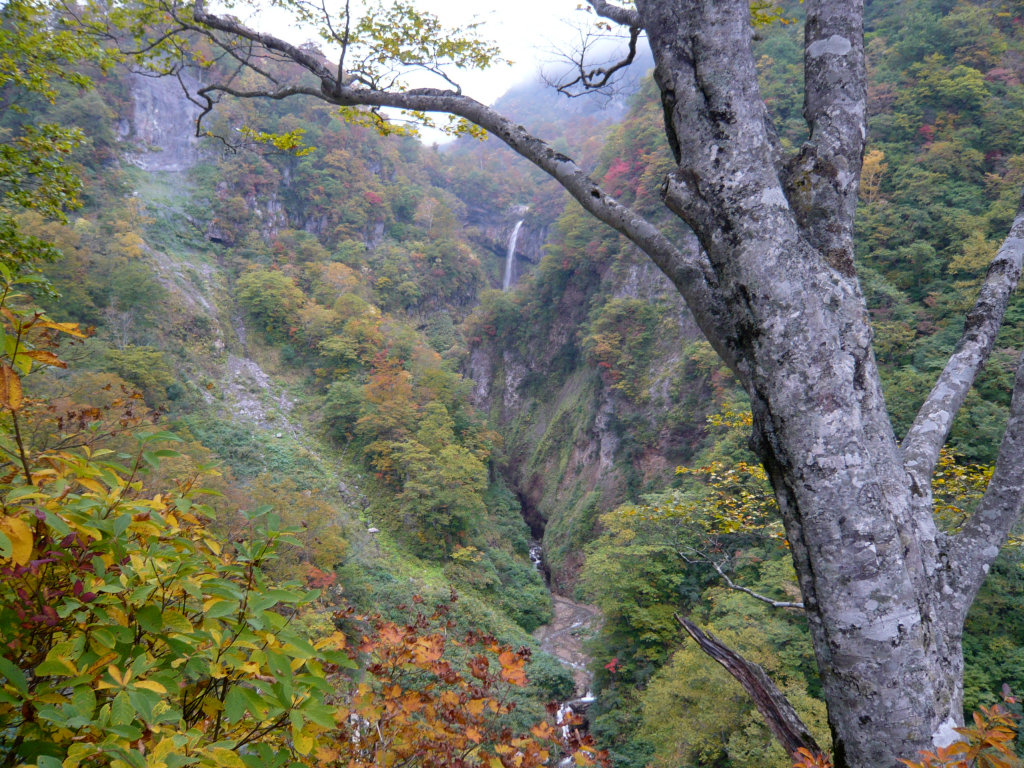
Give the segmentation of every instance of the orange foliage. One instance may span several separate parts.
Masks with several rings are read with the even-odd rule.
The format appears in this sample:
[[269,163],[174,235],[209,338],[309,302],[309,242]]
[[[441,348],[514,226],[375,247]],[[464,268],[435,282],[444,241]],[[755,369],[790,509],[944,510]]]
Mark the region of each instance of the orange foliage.
[[[556,750],[572,755],[576,765],[607,765],[607,755],[594,748],[592,738],[573,727],[582,721],[571,715],[562,723],[541,722],[532,727],[529,737],[512,733],[504,717],[516,708],[508,693],[527,684],[524,668],[532,653],[526,647],[516,650],[498,643],[492,636],[471,632],[460,644],[447,635],[455,624],[447,618],[451,605],[440,604],[430,617],[418,613],[412,623],[404,626],[377,616],[371,620],[372,630],[363,635],[358,651],[370,658],[365,668],[368,675],[334,716],[338,726],[332,748],[316,751],[318,768],[369,768],[373,766],[416,766],[420,768],[537,768],[555,763]],[[452,645],[474,652],[465,665],[468,676],[461,673],[446,655]],[[554,715],[558,708],[551,704],[548,711]],[[453,592],[449,604],[457,600]]]
[[998,704],[988,708],[982,706],[979,711],[974,713],[974,728],[957,728],[956,730],[964,739],[934,752],[924,751],[920,753],[923,759],[919,762],[900,760],[910,768],[1012,768],[1019,765],[1012,746],[1017,734],[1016,716]]

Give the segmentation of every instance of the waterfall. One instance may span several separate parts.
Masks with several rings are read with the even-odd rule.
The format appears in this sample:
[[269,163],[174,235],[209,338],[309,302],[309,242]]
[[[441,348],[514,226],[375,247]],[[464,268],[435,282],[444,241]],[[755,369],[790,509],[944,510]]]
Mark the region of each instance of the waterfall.
[[519,232],[524,221],[520,220],[516,225],[512,233],[508,247],[506,264],[503,283],[503,291],[507,291],[510,287],[516,248]]

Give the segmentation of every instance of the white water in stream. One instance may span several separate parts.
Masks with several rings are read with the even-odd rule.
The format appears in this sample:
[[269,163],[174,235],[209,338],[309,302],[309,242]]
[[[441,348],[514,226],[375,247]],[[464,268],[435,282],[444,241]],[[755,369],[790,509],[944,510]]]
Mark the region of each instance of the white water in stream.
[[[570,715],[584,714],[595,699],[591,690],[592,676],[588,668],[590,659],[584,652],[583,641],[597,629],[601,619],[599,610],[595,607],[573,601],[560,595],[552,594],[555,617],[551,623],[538,628],[534,634],[542,650],[552,655],[572,673],[576,686],[573,699],[560,703],[557,720],[564,736],[568,736],[571,727],[567,722]],[[534,568],[544,575],[544,552],[540,541],[532,540],[529,552]],[[575,763],[570,756],[557,762],[558,768],[568,768]]]
[[520,230],[524,221],[520,220],[516,225],[512,233],[508,247],[506,263],[502,290],[506,291],[510,288],[517,242]]

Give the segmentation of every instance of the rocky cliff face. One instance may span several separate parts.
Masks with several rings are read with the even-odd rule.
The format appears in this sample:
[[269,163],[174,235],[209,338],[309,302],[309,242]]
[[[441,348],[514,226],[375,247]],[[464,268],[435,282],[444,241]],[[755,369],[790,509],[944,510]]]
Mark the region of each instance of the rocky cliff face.
[[[703,435],[704,407],[709,400],[700,381],[688,382],[683,349],[702,337],[676,290],[645,256],[634,254],[626,263],[607,270],[596,293],[600,300],[631,299],[656,305],[661,316],[642,394],[631,398],[616,387],[587,356],[582,345],[595,295],[571,286],[563,295],[547,334],[529,350],[503,349],[490,340],[472,347],[465,373],[474,381],[474,398],[504,438],[504,475],[521,500],[528,524],[543,542],[554,590],[569,595],[583,561],[583,546],[598,533],[598,516],[649,489],[664,487],[672,478],[675,466],[689,459]],[[681,403],[688,402],[693,413],[680,414]]]
[[[135,73],[132,77],[132,92],[134,99],[133,126],[128,138],[136,143],[137,151],[131,155],[132,162],[147,171],[182,172],[192,167],[199,158],[198,140],[195,135],[195,121],[200,111],[199,107],[188,100],[178,80],[170,77],[150,77]],[[191,92],[202,84],[184,73],[181,78]]]

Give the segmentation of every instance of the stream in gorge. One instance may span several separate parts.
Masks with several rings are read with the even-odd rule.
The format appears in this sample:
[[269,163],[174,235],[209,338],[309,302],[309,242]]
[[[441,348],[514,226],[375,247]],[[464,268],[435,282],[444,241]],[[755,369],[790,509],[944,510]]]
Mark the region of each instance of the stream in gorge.
[[[561,703],[558,714],[559,720],[569,713],[586,716],[586,711],[594,700],[592,689],[593,677],[588,667],[591,660],[584,651],[583,643],[598,627],[601,617],[598,607],[574,601],[566,597],[551,593],[555,616],[552,622],[538,628],[533,634],[543,651],[550,654],[571,671],[575,682],[574,698]],[[536,570],[548,581],[544,560],[543,546],[535,539],[530,545],[530,558]],[[563,761],[560,765],[571,765],[571,761]]]

